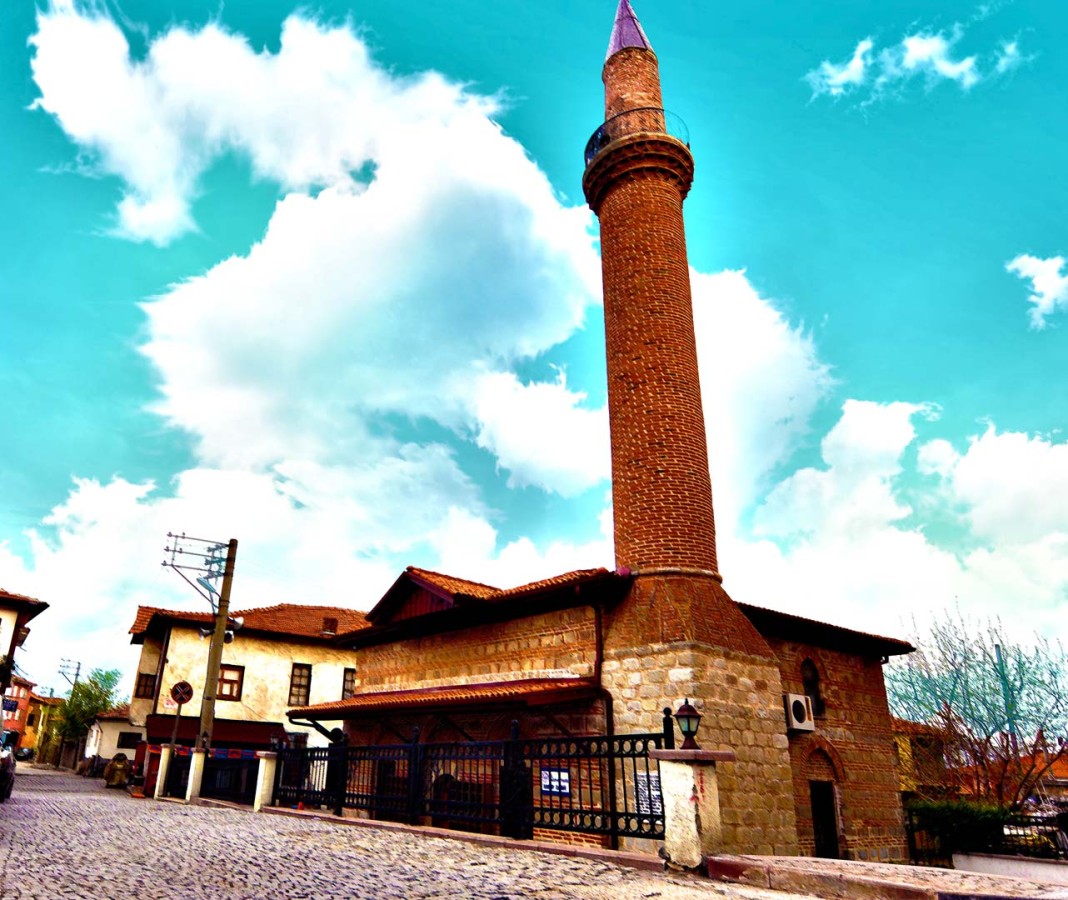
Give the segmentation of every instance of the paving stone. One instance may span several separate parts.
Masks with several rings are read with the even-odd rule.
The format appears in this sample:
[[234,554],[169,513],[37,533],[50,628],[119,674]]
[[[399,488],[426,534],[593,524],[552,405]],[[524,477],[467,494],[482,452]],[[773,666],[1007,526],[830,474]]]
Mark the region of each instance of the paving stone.
[[529,897],[544,900],[625,900],[648,898],[667,900],[705,900],[713,897],[788,900],[789,895],[743,886],[727,885],[534,852],[507,849],[376,828],[355,828],[313,818],[295,818],[129,797],[125,792],[104,789],[102,782],[48,769],[21,766],[13,796],[0,809],[0,896],[6,900],[73,898],[99,900],[172,900],[179,897],[242,900],[317,898],[324,900],[512,900]]

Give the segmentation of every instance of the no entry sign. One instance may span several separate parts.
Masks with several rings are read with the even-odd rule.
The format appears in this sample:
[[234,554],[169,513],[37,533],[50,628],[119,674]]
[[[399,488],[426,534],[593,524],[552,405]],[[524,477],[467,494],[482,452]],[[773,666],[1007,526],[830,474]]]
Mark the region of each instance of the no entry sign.
[[193,688],[187,681],[180,681],[173,686],[171,690],[171,697],[177,704],[182,705],[189,702],[193,696]]

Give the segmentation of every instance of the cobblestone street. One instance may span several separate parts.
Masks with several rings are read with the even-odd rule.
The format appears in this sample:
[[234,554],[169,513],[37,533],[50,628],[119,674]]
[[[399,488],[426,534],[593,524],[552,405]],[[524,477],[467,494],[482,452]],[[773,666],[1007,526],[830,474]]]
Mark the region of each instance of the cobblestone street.
[[24,900],[31,898],[139,898],[366,898],[370,900],[436,898],[485,900],[528,897],[549,900],[576,898],[698,900],[720,897],[789,899],[790,894],[718,884],[619,867],[598,862],[524,851],[520,852],[373,828],[344,826],[321,821],[131,798],[123,792],[104,790],[103,782],[21,765],[12,797],[0,807],[0,897]]

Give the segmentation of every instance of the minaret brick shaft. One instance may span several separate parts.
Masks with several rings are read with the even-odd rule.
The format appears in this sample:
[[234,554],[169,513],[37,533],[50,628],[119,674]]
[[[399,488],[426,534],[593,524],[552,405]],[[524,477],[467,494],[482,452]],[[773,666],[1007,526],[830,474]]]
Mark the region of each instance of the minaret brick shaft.
[[587,200],[600,220],[611,437],[616,563],[633,570],[692,569],[718,576],[712,496],[698,370],[682,206],[693,179],[693,159],[686,143],[667,133],[660,88],[658,62],[627,0],[621,0],[603,74],[606,122],[591,140],[583,183]]

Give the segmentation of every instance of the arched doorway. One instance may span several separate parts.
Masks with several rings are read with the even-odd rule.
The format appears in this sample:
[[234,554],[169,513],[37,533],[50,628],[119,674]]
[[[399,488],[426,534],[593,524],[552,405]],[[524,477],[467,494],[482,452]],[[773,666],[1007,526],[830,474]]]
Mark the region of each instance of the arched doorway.
[[830,757],[823,750],[817,749],[811,753],[806,764],[806,774],[808,781],[815,856],[826,858],[841,858],[842,852],[839,836],[841,830],[838,786],[835,767]]

